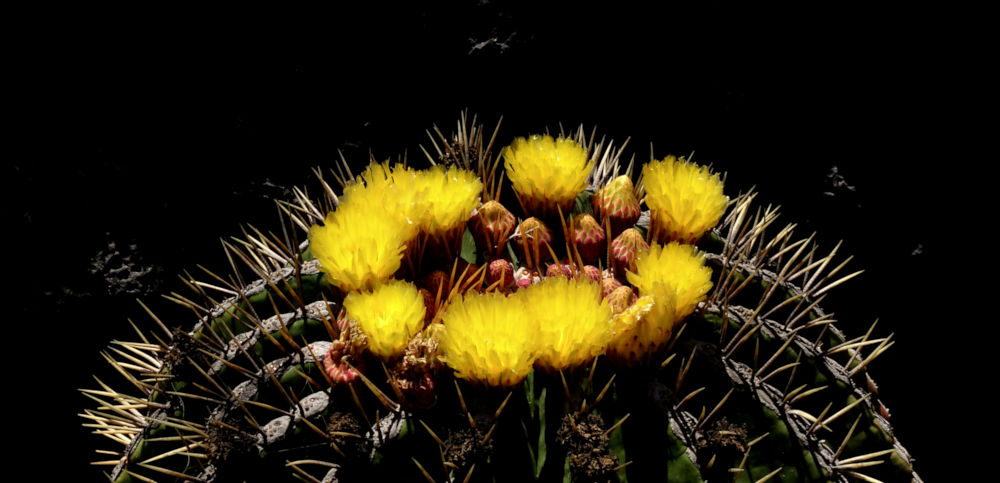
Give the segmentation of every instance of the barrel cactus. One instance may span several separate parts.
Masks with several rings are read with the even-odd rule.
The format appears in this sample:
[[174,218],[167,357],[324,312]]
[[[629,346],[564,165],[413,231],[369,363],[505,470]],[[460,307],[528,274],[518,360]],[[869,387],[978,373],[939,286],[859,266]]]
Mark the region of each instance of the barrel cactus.
[[725,194],[722,176],[681,157],[652,160],[639,169],[619,163],[624,149],[584,131],[519,138],[498,150],[498,133],[463,117],[453,135],[432,134],[426,169],[374,160],[358,175],[343,160],[327,175],[318,170],[319,197],[297,190],[295,199],[280,201],[281,226],[272,233],[249,229],[245,237],[222,244],[233,272],[186,279],[192,294],[169,297],[197,315],[190,321],[161,319],[151,312],[150,330],[137,330],[137,341],[114,341],[104,356],[124,381],[81,391],[98,405],[82,412],[85,424],[117,444],[97,452],[112,481],[546,481],[919,481],[909,454],[896,439],[867,368],[894,343],[873,327],[860,337],[842,334],[822,304],[827,292],[858,274],[845,272],[846,261],[779,225],[777,209],[758,207],[756,192]]

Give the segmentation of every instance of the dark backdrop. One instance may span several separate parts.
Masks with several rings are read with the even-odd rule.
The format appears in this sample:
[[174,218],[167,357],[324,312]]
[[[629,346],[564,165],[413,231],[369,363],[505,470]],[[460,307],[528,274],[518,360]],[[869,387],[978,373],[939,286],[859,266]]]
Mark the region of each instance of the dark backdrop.
[[801,237],[816,231],[824,248],[844,240],[840,254],[856,256],[850,267],[867,271],[837,292],[829,304],[853,335],[879,317],[878,335],[894,333],[898,343],[872,368],[900,437],[929,481],[966,467],[968,441],[955,432],[957,414],[981,406],[974,397],[954,398],[972,372],[962,360],[978,330],[950,336],[946,328],[968,321],[961,308],[974,304],[958,242],[976,242],[968,228],[978,199],[970,190],[977,168],[964,168],[958,153],[975,131],[965,127],[957,109],[967,106],[976,63],[966,52],[975,40],[951,13],[834,5],[808,7],[725,7],[712,2],[653,13],[617,6],[590,12],[573,5],[544,7],[484,2],[448,6],[374,7],[368,12],[307,13],[292,19],[266,12],[253,19],[234,13],[207,19],[197,14],[106,11],[29,16],[24,34],[13,43],[18,102],[25,108],[12,133],[29,148],[4,162],[15,246],[7,250],[17,279],[10,372],[20,381],[5,392],[36,469],[97,480],[98,471],[86,465],[99,441],[82,430],[75,414],[91,404],[74,389],[93,386],[92,371],[115,381],[98,354],[109,339],[130,337],[128,318],[147,324],[135,297],[167,314],[178,313],[157,294],[184,290],[176,275],[199,264],[225,271],[219,239],[238,234],[242,224],[277,228],[273,199],[288,198],[291,186],[311,185],[313,166],[330,166],[340,149],[353,164],[404,153],[419,162],[426,129],[435,123],[448,130],[466,107],[489,124],[504,116],[500,140],[581,123],[620,142],[631,135],[629,152],[645,162],[652,142],[657,157],[695,152],[696,159],[729,173],[729,195],[756,185],[762,202],[781,204],[785,222],[798,222]]

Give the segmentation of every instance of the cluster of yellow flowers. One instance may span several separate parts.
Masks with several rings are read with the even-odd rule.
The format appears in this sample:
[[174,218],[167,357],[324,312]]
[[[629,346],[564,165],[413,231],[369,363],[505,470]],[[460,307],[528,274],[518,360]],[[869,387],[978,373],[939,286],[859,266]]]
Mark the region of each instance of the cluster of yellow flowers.
[[447,364],[454,368],[458,377],[498,386],[508,386],[519,382],[536,366],[546,371],[553,372],[581,365],[604,351],[610,339],[610,310],[606,301],[602,299],[599,286],[591,280],[551,277],[507,296],[497,292],[466,295],[447,308],[441,317],[446,330],[441,345]]
[[323,226],[312,226],[309,235],[312,252],[335,285],[345,292],[370,289],[392,277],[400,267],[404,251],[419,233],[437,238],[445,237],[462,228],[478,205],[482,184],[476,175],[466,170],[436,166],[428,170],[415,170],[400,164],[390,168],[388,163],[373,163],[359,176],[345,187],[340,206],[328,215]]
[[[577,367],[604,353],[622,365],[641,364],[667,344],[677,322],[693,312],[711,287],[711,270],[704,265],[704,255],[691,244],[717,223],[727,204],[719,178],[705,168],[671,157],[643,167],[645,198],[639,201],[628,182],[594,197],[595,211],[601,217],[638,212],[643,200],[652,212],[651,246],[635,245],[634,272],[622,273],[582,266],[544,278],[537,274],[518,278],[518,284],[494,283],[489,290],[445,290],[436,303],[429,291],[393,277],[404,276],[401,261],[420,233],[435,239],[460,237],[468,222],[475,217],[484,181],[472,172],[457,167],[416,170],[400,164],[374,163],[345,187],[341,205],[326,217],[325,225],[310,229],[311,250],[334,285],[344,292],[346,314],[367,335],[369,352],[389,362],[399,359],[416,333],[433,334],[440,346],[440,358],[460,378],[491,386],[509,386],[519,383],[533,368],[552,373]],[[503,151],[506,174],[527,218],[533,216],[545,221],[568,215],[596,164],[591,153],[574,140],[547,136],[520,137]],[[603,283],[601,278],[616,278],[631,285],[624,303],[609,304],[610,287],[621,282]],[[490,258],[501,251],[489,250]],[[485,260],[510,265],[509,261]]]

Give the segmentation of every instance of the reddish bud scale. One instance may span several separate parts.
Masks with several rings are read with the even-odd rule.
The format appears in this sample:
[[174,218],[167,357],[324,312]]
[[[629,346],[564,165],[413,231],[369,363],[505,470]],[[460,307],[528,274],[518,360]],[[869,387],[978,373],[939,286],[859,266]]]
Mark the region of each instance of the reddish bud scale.
[[349,332],[350,328],[350,319],[347,318],[345,309],[341,309],[336,319],[335,324],[338,330],[338,334],[342,337],[346,337]]
[[514,271],[513,266],[510,262],[504,259],[498,259],[491,262],[488,267],[486,281],[487,287],[499,282],[497,289],[504,290],[515,283]]
[[[353,382],[354,380],[358,379],[363,360],[360,358],[355,359],[351,356],[350,343],[342,339],[333,341],[331,349],[326,355],[323,362],[324,367],[332,382],[336,384]],[[349,361],[356,366],[352,369],[348,364]]]
[[613,314],[618,314],[622,312],[630,306],[636,301],[636,295],[632,288],[627,286],[619,286],[610,293],[606,298]]
[[517,226],[515,216],[497,201],[491,200],[481,206],[471,220],[470,229],[480,250],[485,253],[490,253],[495,257],[499,257],[506,244],[508,238]]
[[595,266],[589,265],[585,265],[583,271],[583,276],[584,276],[596,282],[600,282],[602,277],[601,270]]
[[570,278],[574,278],[573,270],[570,265],[565,264],[561,263],[555,263],[548,265],[546,271],[546,277],[563,276]]
[[573,242],[583,261],[588,262],[599,259],[604,253],[604,245],[606,237],[605,230],[597,222],[594,217],[588,214],[584,214],[573,218],[572,224],[573,238]]
[[514,237],[516,243],[520,249],[523,259],[523,264],[530,267],[538,267],[543,262],[551,258],[551,255],[547,246],[552,244],[553,237],[552,232],[542,221],[537,218],[532,217],[521,222]]
[[629,228],[624,231],[611,242],[612,265],[615,267],[615,274],[617,278],[624,279],[626,270],[635,271],[635,259],[641,253],[648,252],[649,246],[645,241],[641,233],[636,228]]
[[616,237],[625,230],[634,226],[640,215],[640,204],[635,195],[633,185],[630,178],[625,174],[612,180],[592,196],[592,204],[602,223],[607,219],[611,229],[612,237]]
[[623,286],[621,282],[616,279],[612,277],[610,278],[601,278],[602,296],[606,298],[616,289]]

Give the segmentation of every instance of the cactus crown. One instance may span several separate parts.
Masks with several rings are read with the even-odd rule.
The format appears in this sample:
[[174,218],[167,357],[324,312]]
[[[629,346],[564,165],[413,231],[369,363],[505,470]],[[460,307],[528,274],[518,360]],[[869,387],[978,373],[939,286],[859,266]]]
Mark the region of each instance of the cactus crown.
[[[469,126],[464,116],[453,139],[435,139],[429,170],[373,162],[356,178],[346,164],[336,169],[342,195],[321,178],[324,198],[316,201],[297,190],[295,200],[278,203],[288,227],[284,237],[256,233],[243,243],[224,245],[235,275],[190,284],[199,299],[174,298],[200,316],[190,329],[153,317],[159,332],[140,332],[140,342],[116,342],[108,359],[132,387],[83,390],[100,404],[82,414],[91,427],[120,445],[101,461],[114,481],[358,480],[499,481],[825,481],[918,479],[908,454],[895,438],[866,368],[892,344],[889,337],[846,338],[819,304],[828,290],[857,274],[840,274],[844,265],[806,240],[794,240],[791,226],[765,237],[778,212],[754,208],[755,192],[727,200],[719,176],[706,168],[672,158],[647,164],[633,189],[630,169],[620,174],[617,150],[587,137],[582,128],[571,136],[518,138],[504,152],[506,171],[522,210],[508,210],[500,203],[503,175],[480,126]],[[257,279],[246,284],[248,269]]]

